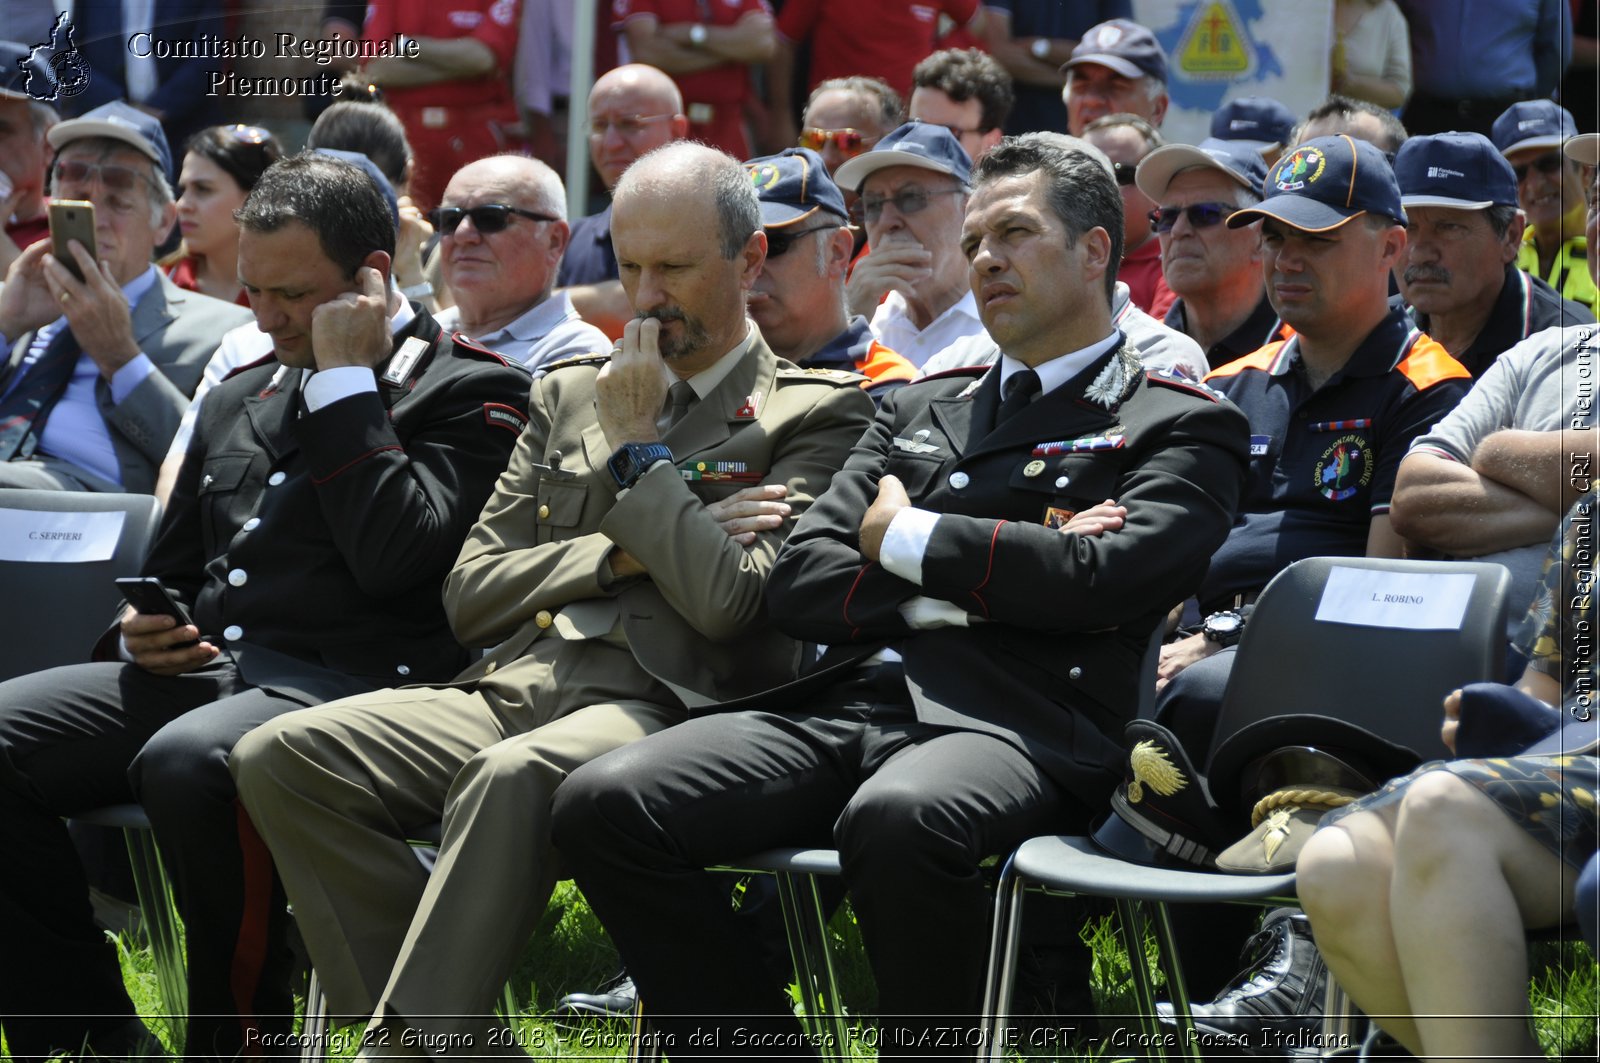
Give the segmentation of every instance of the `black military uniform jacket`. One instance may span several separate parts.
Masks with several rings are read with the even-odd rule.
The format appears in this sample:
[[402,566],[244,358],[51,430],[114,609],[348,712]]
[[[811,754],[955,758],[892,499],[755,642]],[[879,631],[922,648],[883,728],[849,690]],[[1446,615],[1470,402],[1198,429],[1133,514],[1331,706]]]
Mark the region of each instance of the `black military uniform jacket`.
[[[1241,412],[1201,385],[1143,371],[1135,350],[1124,343],[995,429],[1000,370],[960,370],[913,383],[889,397],[847,464],[797,527],[780,556],[769,585],[769,607],[782,629],[832,647],[812,682],[858,663],[887,645],[900,652],[916,716],[926,722],[993,733],[1021,747],[1070,793],[1095,807],[1107,800],[1125,758],[1120,736],[1137,703],[1138,666],[1151,634],[1170,607],[1195,591],[1213,550],[1226,538],[1248,465],[1248,428]],[[914,506],[941,513],[924,554],[920,587],[864,560],[858,549],[858,527],[886,472],[902,480]],[[1125,528],[1096,537],[1065,535],[1049,525],[1109,497],[1129,509]],[[898,608],[917,594],[952,603],[977,618],[970,625],[912,630]]]
[[450,634],[441,603],[442,582],[526,424],[530,379],[526,370],[464,340],[445,336],[431,316],[421,310],[395,337],[396,351],[413,336],[427,345],[401,384],[383,382],[388,363],[378,366],[379,388],[308,412],[301,396],[302,372],[268,359],[239,370],[208,394],[144,574],[159,577],[186,606],[208,640],[230,652],[246,682],[313,703],[376,687],[447,680],[465,665],[465,653]]

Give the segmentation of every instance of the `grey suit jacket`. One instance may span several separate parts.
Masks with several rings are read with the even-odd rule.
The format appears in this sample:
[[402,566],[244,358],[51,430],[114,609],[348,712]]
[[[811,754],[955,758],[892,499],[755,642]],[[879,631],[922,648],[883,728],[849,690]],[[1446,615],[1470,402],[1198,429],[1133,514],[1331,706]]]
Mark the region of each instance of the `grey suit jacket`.
[[[148,493],[154,490],[156,475],[206,365],[225,332],[252,319],[249,309],[177,287],[158,270],[158,279],[131,310],[132,335],[140,350],[150,358],[156,369],[118,405],[112,402],[109,382],[103,378],[96,383],[97,405],[110,433],[120,467],[123,489],[130,493]],[[21,335],[12,350],[24,352],[33,342],[33,332]]]
[[[583,359],[554,368],[534,386],[529,425],[446,583],[444,603],[457,637],[466,645],[497,647],[458,681],[470,683],[515,661],[552,628],[573,624],[588,638],[606,633],[617,620],[639,665],[692,706],[744,695],[793,679],[799,663],[799,644],[771,627],[764,602],[765,582],[780,545],[870,423],[872,405],[853,374],[800,369],[775,357],[757,334],[751,349],[721,384],[663,436],[679,467],[737,461],[764,483],[786,483],[792,518],[747,548],[729,539],[704,506],[747,486],[739,481],[685,478],[678,468],[656,465],[622,494],[605,465],[612,452],[597,421],[593,384],[604,359]],[[613,580],[609,574],[608,554],[622,548],[645,566],[650,577]]]

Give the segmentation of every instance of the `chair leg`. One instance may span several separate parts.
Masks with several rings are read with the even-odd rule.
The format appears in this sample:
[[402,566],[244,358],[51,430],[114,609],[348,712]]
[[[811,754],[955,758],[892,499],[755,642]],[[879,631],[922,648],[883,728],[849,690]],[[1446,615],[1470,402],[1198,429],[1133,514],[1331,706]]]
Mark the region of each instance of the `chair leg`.
[[180,922],[171,888],[152,831],[146,829],[129,827],[123,831],[129,855],[136,895],[151,944],[156,977],[173,1049],[179,1056],[183,1053],[186,1037],[187,995],[186,972]]
[[303,1063],[325,1063],[328,1038],[328,1018],[327,1003],[314,965],[309,972],[304,1003],[304,1013],[301,1032],[301,1047],[300,1058]]
[[982,1019],[986,1027],[983,1040],[985,1059],[997,1062],[1003,1058],[1002,1045],[1010,1029],[1011,1011],[1022,929],[1023,883],[1013,872],[1011,860],[1008,859],[995,889],[995,911]]
[[1155,1010],[1155,989],[1144,950],[1146,914],[1142,902],[1118,896],[1115,901],[1121,937],[1130,967],[1131,987],[1140,1027],[1151,1050],[1150,1059],[1167,1059],[1165,1047],[1160,1036],[1161,1030]]
[[660,1043],[645,1017],[642,998],[637,997],[630,1023],[629,1050],[627,1058],[630,1063],[652,1063],[660,1058]]
[[[1181,1057],[1194,1063],[1200,1063],[1202,1057],[1193,1028],[1191,1003],[1177,948],[1168,905],[1163,902],[1155,902],[1152,921],[1158,949],[1158,962],[1167,981],[1168,996],[1174,1010],[1178,1047]],[[1152,1003],[1149,1014],[1156,1024],[1158,1035],[1162,1031]]]
[[813,992],[820,1006],[813,1014],[810,1030],[818,1039],[831,1038],[831,1052],[825,1052],[825,1058],[831,1055],[841,1059],[849,1059],[849,1030],[840,995],[828,937],[828,920],[817,878],[813,875],[804,875],[802,884],[791,881],[788,896],[798,904],[804,897],[805,919],[796,918],[808,931],[802,935],[802,943],[813,953],[807,962],[813,980],[820,978],[819,992]]

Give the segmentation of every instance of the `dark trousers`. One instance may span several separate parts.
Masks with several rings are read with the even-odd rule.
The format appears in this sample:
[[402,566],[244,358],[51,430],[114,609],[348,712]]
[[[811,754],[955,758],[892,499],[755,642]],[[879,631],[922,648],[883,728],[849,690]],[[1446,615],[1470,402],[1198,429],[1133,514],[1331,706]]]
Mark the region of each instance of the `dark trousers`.
[[241,844],[241,818],[225,759],[242,734],[301,703],[246,685],[225,657],[206,669],[173,678],[155,675],[131,665],[104,663],[56,668],[0,683],[0,841],[12,871],[0,883],[0,1019],[14,1057],[43,1057],[60,1050],[75,1055],[84,1044],[126,1022],[134,1013],[121,979],[115,950],[92,922],[85,873],[61,817],[108,804],[141,801],[152,823],[186,928],[190,1013],[187,1054],[194,1057],[232,1057],[248,1044],[245,1029],[252,1015],[274,1016],[269,1028],[288,1030],[291,1003],[284,903],[265,849],[249,830]]
[[[990,926],[990,897],[978,867],[985,856],[1009,851],[1031,835],[1085,826],[1086,814],[1014,746],[992,736],[919,723],[906,702],[905,680],[898,666],[882,666],[825,694],[824,705],[809,713],[738,712],[697,718],[597,759],[571,775],[555,793],[554,838],[564,862],[619,947],[671,1059],[796,1054],[800,1029],[762,959],[759,936],[730,910],[725,883],[702,868],[780,845],[837,846],[877,982],[883,1025],[880,1054],[899,1057],[973,1054],[973,1046],[929,1047],[934,1027],[977,1028]],[[776,1037],[758,1048],[749,1035]]]

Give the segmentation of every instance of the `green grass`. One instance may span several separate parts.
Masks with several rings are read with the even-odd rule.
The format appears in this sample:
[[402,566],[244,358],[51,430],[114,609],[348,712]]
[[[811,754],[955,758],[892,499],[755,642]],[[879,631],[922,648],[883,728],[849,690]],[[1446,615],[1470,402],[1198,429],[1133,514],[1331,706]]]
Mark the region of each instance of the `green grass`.
[[[558,999],[567,992],[592,990],[617,970],[617,954],[581,895],[571,883],[562,884],[511,982],[516,1010],[513,1027],[517,1043],[534,1058],[553,1060],[625,1060],[628,1056],[629,1024],[621,1021],[590,1020],[558,1023],[550,1019]],[[1550,1059],[1591,1060],[1596,1056],[1596,1013],[1600,1006],[1600,976],[1594,958],[1581,942],[1536,942],[1531,955],[1534,974],[1531,995],[1535,1030]],[[853,915],[845,904],[829,928],[843,1005],[853,1027],[850,1059],[876,1059],[869,1043],[875,991]],[[1091,988],[1101,1016],[1126,1015],[1133,1010],[1127,987],[1129,966],[1108,917],[1090,923],[1084,933],[1096,956]],[[171,1040],[148,950],[123,938],[119,943],[125,981],[141,1015],[170,1049]],[[1089,1060],[1111,1063],[1127,1058],[1127,1048],[1101,1041],[1092,1047],[1059,1047],[1047,1034],[1034,1043],[1047,1046],[1010,1059],[1041,1063]],[[352,1027],[331,1040],[330,1058],[343,1059],[354,1056],[360,1029]],[[1147,943],[1147,961],[1154,961],[1153,943]]]

